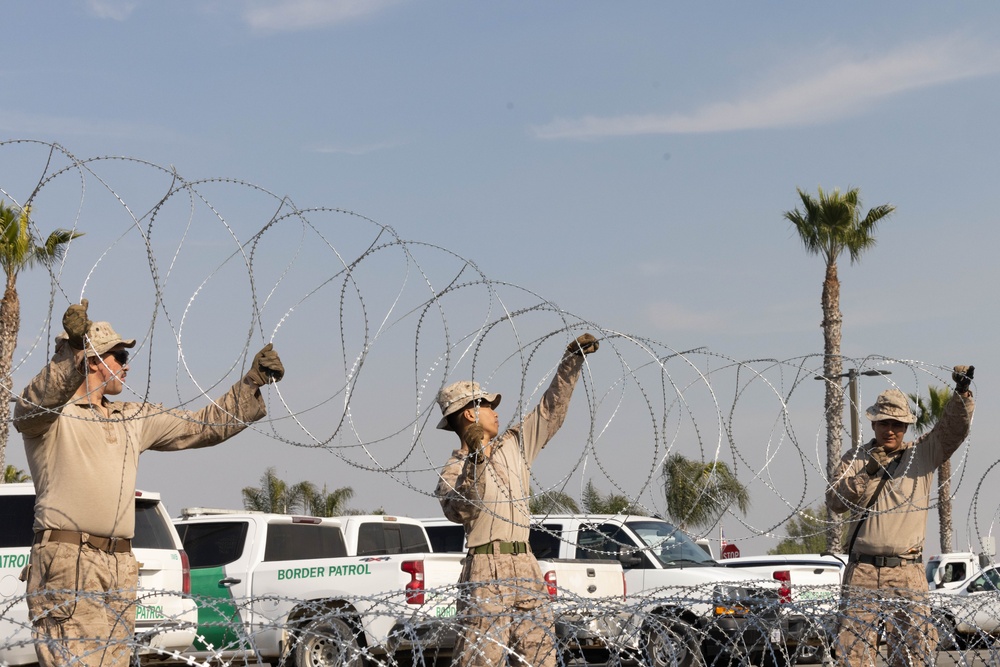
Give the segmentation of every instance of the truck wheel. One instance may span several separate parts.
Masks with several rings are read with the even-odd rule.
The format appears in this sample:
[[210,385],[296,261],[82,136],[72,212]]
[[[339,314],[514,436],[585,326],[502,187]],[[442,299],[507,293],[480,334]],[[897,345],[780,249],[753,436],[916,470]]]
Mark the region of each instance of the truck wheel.
[[310,623],[299,630],[295,651],[295,667],[364,667],[363,652],[357,641],[354,631],[344,620],[337,618],[323,618]]
[[653,667],[704,667],[703,656],[693,628],[682,621],[674,619],[658,619],[647,624],[643,633],[643,664]]
[[948,651],[965,650],[967,644],[962,637],[957,633],[954,620],[945,614],[936,612],[933,616],[933,621],[938,633],[938,640],[937,651]]

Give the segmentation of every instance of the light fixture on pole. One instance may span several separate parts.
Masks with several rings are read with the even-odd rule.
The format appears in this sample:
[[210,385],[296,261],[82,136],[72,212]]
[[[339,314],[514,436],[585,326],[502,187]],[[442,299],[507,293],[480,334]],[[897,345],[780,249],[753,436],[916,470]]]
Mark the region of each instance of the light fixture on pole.
[[819,380],[831,380],[843,378],[848,378],[851,415],[851,426],[852,448],[860,445],[861,432],[858,405],[858,378],[860,375],[869,376],[880,376],[892,374],[889,370],[871,370],[859,372],[854,368],[852,368],[846,373],[835,376],[815,376],[814,379]]

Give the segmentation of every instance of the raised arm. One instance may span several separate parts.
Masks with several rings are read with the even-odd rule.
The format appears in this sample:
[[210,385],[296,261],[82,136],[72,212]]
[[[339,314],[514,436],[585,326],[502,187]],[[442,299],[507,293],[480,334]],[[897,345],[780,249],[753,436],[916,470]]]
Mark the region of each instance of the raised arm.
[[207,447],[223,442],[242,431],[251,423],[265,417],[266,409],[259,388],[268,383],[280,381],[284,374],[284,368],[277,353],[269,342],[255,357],[247,374],[230,388],[226,394],[210,405],[196,412],[174,410],[148,414],[148,422],[143,425],[144,448],[168,451]]
[[88,302],[85,298],[80,304],[72,304],[63,315],[62,322],[66,337],[56,345],[56,351],[49,363],[29,383],[22,392],[14,407],[14,425],[17,431],[29,437],[36,437],[44,434],[58,417],[62,408],[73,396],[80,387],[84,379],[81,369],[85,356],[84,351],[86,336],[91,324],[87,314]]
[[520,427],[523,440],[526,459],[531,462],[561,427],[565,420],[572,395],[584,364],[584,357],[598,350],[600,344],[592,334],[585,333],[569,344],[560,363],[553,379],[538,405],[526,415]]

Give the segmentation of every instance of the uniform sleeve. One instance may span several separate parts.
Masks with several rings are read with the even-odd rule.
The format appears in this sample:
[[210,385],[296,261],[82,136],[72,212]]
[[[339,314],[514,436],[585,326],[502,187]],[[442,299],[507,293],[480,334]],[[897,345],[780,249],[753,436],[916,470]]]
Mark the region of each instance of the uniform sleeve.
[[530,464],[542,449],[557,432],[565,420],[572,395],[584,364],[584,356],[567,354],[561,362],[552,381],[538,404],[525,418],[520,426],[526,461]]
[[[174,451],[212,446],[220,443],[243,431],[249,424],[266,416],[266,408],[258,387],[244,378],[232,386],[226,394],[217,401],[198,411],[164,410],[153,413],[143,420],[143,448],[164,451]],[[151,410],[156,410],[154,406],[146,406]]]
[[469,457],[464,457],[458,449],[452,455],[441,474],[435,493],[438,498],[445,516],[452,522],[467,525],[480,513],[483,505],[482,498],[485,493],[484,472],[486,468],[486,461],[477,464]]
[[970,431],[975,405],[973,396],[964,397],[954,391],[945,408],[943,414],[932,429],[923,437],[917,440],[914,446],[930,450],[931,458],[934,468],[939,467],[943,462],[948,460],[966,439]]
[[826,502],[830,510],[836,513],[841,513],[858,509],[866,498],[868,486],[873,477],[865,472],[865,465],[868,459],[868,448],[874,441],[867,445],[851,450],[844,455],[837,467],[831,484],[828,488],[826,494]]
[[84,358],[83,350],[77,351],[67,345],[60,345],[52,359],[27,385],[16,402],[14,410],[14,425],[16,430],[27,437],[39,437],[45,434],[59,416],[63,407],[70,401],[83,382],[84,377],[78,370]]

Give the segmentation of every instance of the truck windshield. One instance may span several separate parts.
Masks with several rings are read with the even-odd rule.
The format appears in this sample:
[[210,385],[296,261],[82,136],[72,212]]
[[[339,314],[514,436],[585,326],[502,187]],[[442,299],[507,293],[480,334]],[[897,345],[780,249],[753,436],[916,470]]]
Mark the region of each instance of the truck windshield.
[[642,541],[649,550],[650,555],[657,558],[663,566],[690,564],[713,566],[718,565],[704,550],[687,535],[671,524],[664,521],[655,520],[629,521],[628,526]]

